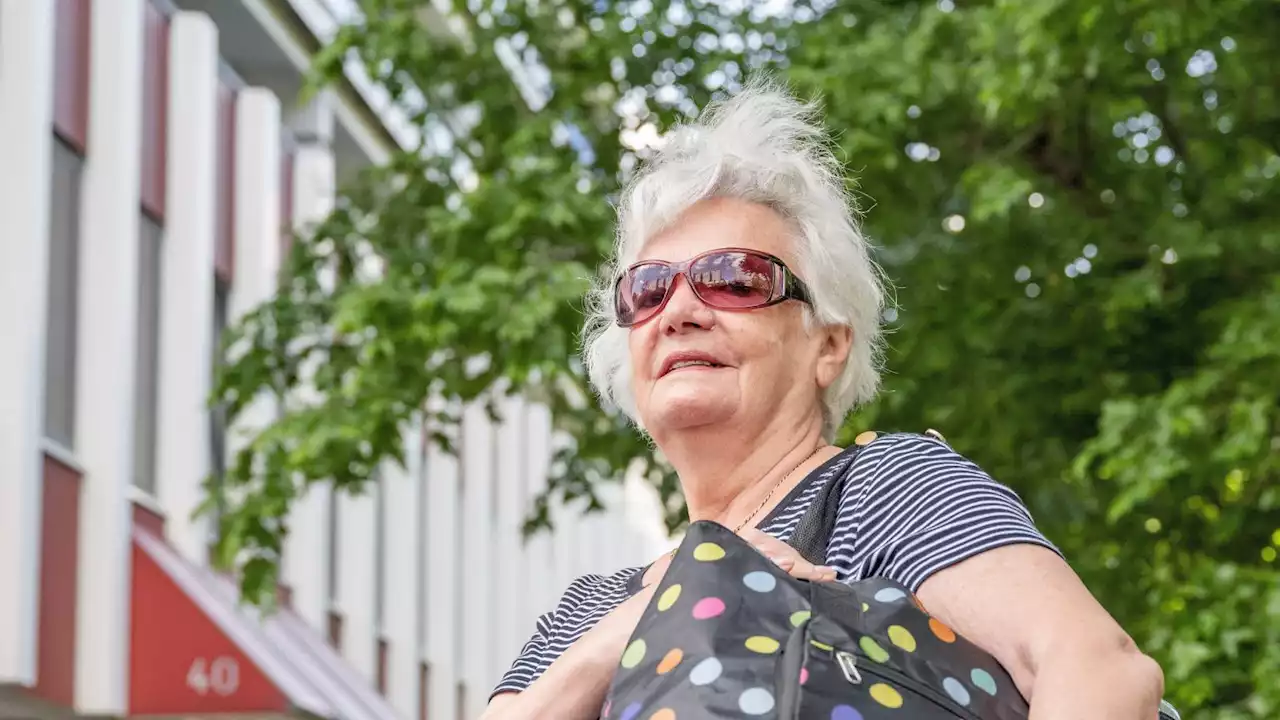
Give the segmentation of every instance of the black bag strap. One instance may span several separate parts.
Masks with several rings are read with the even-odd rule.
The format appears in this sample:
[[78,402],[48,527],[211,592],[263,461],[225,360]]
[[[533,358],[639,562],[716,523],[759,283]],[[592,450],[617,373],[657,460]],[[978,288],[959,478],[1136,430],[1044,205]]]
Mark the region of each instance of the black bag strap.
[[[808,561],[818,565],[825,564],[827,548],[835,527],[841,499],[857,455],[863,446],[856,442],[843,452],[850,457],[848,463],[840,474],[829,481],[819,492],[798,522],[796,528],[788,542]],[[934,429],[927,429],[924,434],[946,444],[943,435]],[[868,431],[865,435],[875,438],[875,433]]]
[[861,446],[853,445],[843,451],[848,457],[845,467],[822,487],[799,520],[788,542],[806,560],[816,565],[825,564],[827,547],[834,530],[838,514],[840,501],[856,456],[861,451]]

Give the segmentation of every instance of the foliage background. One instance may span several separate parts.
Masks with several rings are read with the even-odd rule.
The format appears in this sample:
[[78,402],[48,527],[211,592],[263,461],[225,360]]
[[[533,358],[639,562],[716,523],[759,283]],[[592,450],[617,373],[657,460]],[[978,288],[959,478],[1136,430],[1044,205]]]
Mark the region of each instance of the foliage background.
[[[808,2],[645,0],[474,0],[439,15],[423,0],[363,0],[364,21],[343,29],[315,68],[318,86],[355,56],[424,130],[422,151],[405,152],[348,188],[331,218],[293,247],[280,294],[234,328],[216,397],[235,417],[263,392],[292,397],[285,415],[246,444],[209,501],[223,506],[221,558],[240,566],[247,596],[260,601],[270,595],[288,507],[306,482],[330,482],[357,493],[381,461],[401,455],[401,429],[431,395],[467,400],[520,391],[547,403],[575,444],[561,455],[551,493],[530,517],[529,530],[546,523],[548,503],[595,504],[592,488],[638,456],[667,499],[673,528],[683,520],[676,485],[640,436],[593,402],[575,358],[581,294],[612,240],[610,199],[662,131],[757,70],[776,72],[803,95],[820,95],[880,260],[896,284],[897,304],[884,318],[892,333],[884,394],[850,419],[844,431],[940,428],[954,446],[1019,491],[1092,590],[1166,670],[1169,697],[1191,716],[1218,720],[1280,717],[1280,414],[1280,53],[1280,5],[1271,0],[983,0]],[[433,427],[446,429],[458,419],[432,405]]]

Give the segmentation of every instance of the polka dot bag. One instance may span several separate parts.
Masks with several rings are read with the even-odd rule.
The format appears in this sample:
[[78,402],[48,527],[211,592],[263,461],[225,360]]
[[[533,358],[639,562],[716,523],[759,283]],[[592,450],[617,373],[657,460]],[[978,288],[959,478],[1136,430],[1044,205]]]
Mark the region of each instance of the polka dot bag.
[[[1026,720],[1029,707],[1006,672],[993,657],[926,613],[911,593],[897,583],[879,577],[855,583],[810,583],[792,578],[727,528],[712,522],[693,523],[626,648],[602,712],[605,720],[675,720],[775,718],[783,720]],[[808,560],[822,562],[840,487],[826,488],[801,520],[791,542]],[[1160,718],[1177,720],[1171,706]]]
[[709,522],[694,523],[624,652],[602,716],[610,720],[691,720],[695,718],[753,718],[857,720],[955,720],[1024,720],[1029,709],[1007,674],[992,658],[922,611],[901,585],[877,578],[852,585],[796,581],[725,527]]

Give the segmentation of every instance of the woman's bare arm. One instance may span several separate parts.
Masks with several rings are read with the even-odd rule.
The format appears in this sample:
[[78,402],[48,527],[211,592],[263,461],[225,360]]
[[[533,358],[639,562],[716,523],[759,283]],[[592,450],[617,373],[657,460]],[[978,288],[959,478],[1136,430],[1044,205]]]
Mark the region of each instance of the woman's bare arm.
[[595,720],[599,717],[621,650],[602,667],[603,662],[593,656],[595,651],[576,642],[566,653],[559,658],[533,683],[524,692],[502,694],[492,699],[480,720],[521,720],[539,718],[554,718],[566,720]]
[[1144,720],[1156,717],[1163,690],[1163,676],[1158,664],[1142,653],[1119,625],[1094,598],[1068,565],[1057,555],[1041,546],[1023,544],[1001,547],[976,556],[936,573],[922,584],[917,595],[929,612],[993,655],[1006,667],[1031,706],[1030,720],[1072,720],[1085,717],[1098,720]]
[[514,692],[507,692],[501,694],[495,695],[490,701],[480,720],[489,720],[492,718],[500,718],[509,714],[515,703],[519,702],[519,697],[520,693]]
[[503,694],[493,697],[480,720],[522,720],[536,718],[554,718],[565,720],[596,720],[599,716],[610,684],[627,641],[634,629],[658,584],[654,583],[622,603],[573,644],[535,681],[523,692]]

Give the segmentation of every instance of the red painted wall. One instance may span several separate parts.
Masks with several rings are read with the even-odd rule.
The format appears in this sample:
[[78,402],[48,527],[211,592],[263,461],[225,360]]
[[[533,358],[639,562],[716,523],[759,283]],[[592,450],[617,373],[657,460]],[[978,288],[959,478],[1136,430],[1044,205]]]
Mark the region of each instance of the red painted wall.
[[54,129],[68,144],[83,155],[86,151],[89,101],[89,73],[91,0],[56,0],[55,74],[54,101]]
[[132,521],[134,526],[145,529],[159,537],[164,537],[164,532],[165,520],[163,516],[154,510],[140,503],[135,501],[132,506]]
[[46,455],[43,464],[43,491],[39,609],[37,681],[34,691],[37,696],[61,706],[70,707],[74,701],[74,675],[76,620],[79,501],[81,477],[75,470]]
[[163,224],[166,206],[166,161],[169,43],[169,25],[167,17],[149,1],[145,9],[143,91],[143,131],[141,153],[141,205],[152,218]]
[[130,715],[210,715],[220,713],[287,712],[288,700],[246,655],[195,604],[150,556],[135,543],[132,550],[131,632],[129,708]]

